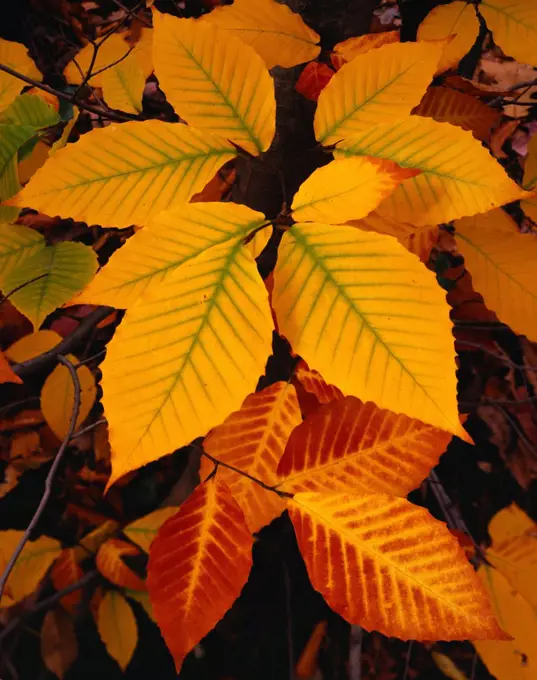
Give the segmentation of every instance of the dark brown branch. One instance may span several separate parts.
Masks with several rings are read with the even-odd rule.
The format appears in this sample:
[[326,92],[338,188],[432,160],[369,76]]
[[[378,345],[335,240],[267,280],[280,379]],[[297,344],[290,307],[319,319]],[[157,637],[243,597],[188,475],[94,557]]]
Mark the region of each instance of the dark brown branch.
[[72,363],[61,354],[58,359],[68,370],[71,376],[74,388],[74,400],[68,432],[61,445],[47,476],[45,483],[45,490],[37,508],[30,522],[14,552],[5,567],[0,578],[0,601],[1,601],[7,581],[16,563],[38,522],[49,500],[52,490],[52,484],[60,463],[67,448],[69,441],[73,435],[80,407],[80,402],[81,386],[75,369]]

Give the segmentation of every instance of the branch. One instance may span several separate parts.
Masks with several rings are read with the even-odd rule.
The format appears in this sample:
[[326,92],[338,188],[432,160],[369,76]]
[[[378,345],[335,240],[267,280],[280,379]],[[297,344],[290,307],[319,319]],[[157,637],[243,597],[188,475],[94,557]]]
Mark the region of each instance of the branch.
[[74,402],[68,432],[61,445],[47,476],[45,483],[45,490],[37,508],[17,547],[9,560],[0,577],[0,602],[3,595],[6,583],[17,561],[39,520],[47,504],[51,494],[53,481],[61,461],[76,427],[76,423],[80,407],[81,386],[75,369],[72,363],[62,355],[57,358],[69,370],[74,388]]
[[31,373],[45,368],[58,360],[59,355],[69,353],[74,346],[79,343],[94,326],[112,313],[114,309],[110,307],[103,306],[98,308],[88,315],[70,335],[65,338],[57,345],[48,351],[34,358],[12,365],[12,369],[19,377],[23,378]]

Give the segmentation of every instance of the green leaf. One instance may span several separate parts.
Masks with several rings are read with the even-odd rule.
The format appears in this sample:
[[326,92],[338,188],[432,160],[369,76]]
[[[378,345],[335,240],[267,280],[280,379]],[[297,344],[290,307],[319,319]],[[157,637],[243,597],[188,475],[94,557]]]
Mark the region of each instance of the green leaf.
[[33,229],[19,225],[4,224],[0,224],[0,286],[4,288],[3,282],[13,269],[20,266],[25,259],[37,253],[45,247],[45,241],[43,237],[40,233]]
[[59,123],[60,118],[56,110],[40,97],[32,94],[22,94],[15,99],[0,115],[0,124],[27,125],[39,129],[49,127]]

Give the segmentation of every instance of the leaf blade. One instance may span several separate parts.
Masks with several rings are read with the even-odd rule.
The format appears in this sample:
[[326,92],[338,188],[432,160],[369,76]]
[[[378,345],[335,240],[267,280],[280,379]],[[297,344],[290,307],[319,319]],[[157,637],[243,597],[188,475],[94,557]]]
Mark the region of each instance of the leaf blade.
[[138,642],[138,631],[135,617],[131,607],[123,595],[119,591],[109,590],[100,601],[97,616],[97,626],[99,634],[109,654],[118,664],[124,672],[132,658]]

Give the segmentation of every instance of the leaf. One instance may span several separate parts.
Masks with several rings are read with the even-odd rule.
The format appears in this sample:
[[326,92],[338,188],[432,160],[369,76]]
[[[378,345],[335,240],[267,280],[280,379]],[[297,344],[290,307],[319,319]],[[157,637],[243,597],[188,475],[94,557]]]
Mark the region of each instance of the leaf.
[[456,539],[443,524],[432,518],[425,509],[411,505],[407,500],[378,493],[357,495],[341,493],[300,493],[288,502],[288,509],[313,587],[321,593],[331,608],[353,624],[403,639],[427,640],[504,639],[504,635],[495,620],[486,596]]
[[487,26],[493,33],[494,42],[500,47],[505,54],[520,62],[537,66],[537,57],[533,48],[537,37],[537,8],[531,0],[486,0],[480,4],[479,10],[485,20]]
[[396,43],[400,42],[400,34],[398,30],[373,33],[350,38],[335,45],[334,49],[335,53],[339,55],[348,62],[353,60],[354,58],[371,50],[376,49],[386,44]]
[[[18,176],[17,165],[18,160],[17,155],[22,146],[36,135],[36,128],[26,125],[26,126],[7,124],[0,124],[0,200],[5,201],[15,195],[20,188]],[[2,96],[0,90],[0,101]]]
[[77,559],[83,559],[89,555],[97,553],[100,546],[119,529],[119,523],[114,520],[109,519],[104,522],[80,539],[79,544],[75,549],[77,552]]
[[535,264],[537,260],[537,237],[531,233],[521,233],[513,220],[504,210],[499,209],[483,215],[458,220],[456,224],[457,246],[465,260],[465,265],[471,275],[474,288],[483,296],[486,306],[495,312],[501,321],[511,326],[516,333],[526,335],[530,340],[537,341],[537,278],[535,274]]
[[45,247],[24,260],[16,269],[12,269],[5,278],[3,284],[9,292],[21,287],[10,295],[11,302],[20,311],[38,328],[47,316],[58,307],[66,303],[90,281],[97,269],[97,256],[93,249],[80,243],[64,241],[52,246]]
[[420,175],[406,180],[376,209],[379,214],[401,222],[405,222],[418,226],[431,225],[484,212],[528,195],[510,179],[502,167],[470,133],[448,124],[417,116],[411,116],[397,123],[379,125],[342,142],[338,147],[336,157],[355,155],[373,156],[393,161],[405,168],[414,168],[422,171]]
[[420,103],[412,112],[415,115],[432,118],[438,122],[448,122],[471,132],[476,139],[487,142],[490,138],[491,130],[500,120],[501,115],[499,111],[488,106],[478,99],[472,96],[444,86],[430,87]]
[[142,69],[135,56],[131,53],[128,57],[113,67],[105,71],[102,75],[102,83],[104,98],[107,104],[112,108],[136,115],[142,111],[142,98],[145,86],[146,77]]
[[320,95],[314,121],[315,138],[324,145],[333,144],[354,134],[369,129],[371,125],[395,120],[407,116],[413,107],[418,104],[431,80],[444,47],[443,43],[405,43],[389,44],[361,55],[342,67],[334,76]]
[[430,258],[431,251],[438,241],[439,229],[437,225],[430,226],[416,227],[410,224],[404,223],[382,216],[375,212],[373,212],[360,220],[356,220],[346,223],[360,229],[388,235],[395,237],[408,251],[418,256],[423,263],[427,264]]
[[50,157],[56,153],[67,145],[69,137],[73,129],[77,123],[80,113],[80,109],[74,107],[73,117],[69,120],[63,129],[61,136],[58,140],[54,142],[50,150]]
[[412,417],[465,437],[459,423],[456,400],[455,354],[448,306],[433,274],[391,237],[364,231],[352,227],[315,224],[296,224],[283,237],[275,270],[272,302],[280,332],[312,369],[319,371],[327,382],[336,386],[344,393]]
[[245,242],[245,247],[251,254],[253,258],[257,260],[266,248],[269,242],[273,232],[272,226],[267,226],[256,231],[251,239]]
[[0,384],[11,383],[22,384],[23,382],[21,378],[13,371],[10,365],[3,352],[0,351]]
[[131,541],[135,543],[144,551],[148,554],[152,542],[161,526],[168,518],[177,513],[178,508],[174,506],[160,508],[129,524],[123,528],[123,532]]
[[212,137],[207,133],[174,123],[165,123],[155,119],[142,122],[129,122],[93,130],[83,135],[78,142],[69,145],[57,152],[9,204],[22,207],[29,206],[44,213],[107,226],[128,227],[134,220],[139,224],[145,224],[150,217],[172,206],[186,201],[203,188],[219,167],[235,156],[235,150],[229,143]]
[[212,24],[237,36],[244,43],[251,46],[265,62],[268,69],[278,66],[289,68],[316,58],[320,52],[319,35],[305,24],[300,15],[293,12],[286,6],[272,0],[234,0],[233,5],[218,7],[208,14],[202,17],[201,21]]
[[191,260],[212,246],[232,241],[237,243],[266,221],[263,215],[245,206],[229,203],[198,203],[178,206],[149,219],[146,226],[127,240],[126,244],[113,254],[109,262],[97,275],[77,299],[78,302],[113,306],[117,308],[129,308],[153,282],[160,285],[182,264]]
[[18,168],[19,182],[23,184],[27,183],[32,176],[42,167],[48,159],[51,147],[43,141],[39,140],[36,143],[29,156],[20,161]]
[[46,611],[41,630],[41,654],[45,665],[50,672],[63,679],[78,656],[78,645],[73,620],[70,615],[59,608]]
[[520,594],[516,592],[500,572],[483,564],[478,571],[478,575],[489,595],[495,614],[503,629],[512,636],[512,640],[499,643],[495,642],[473,642],[476,650],[484,663],[497,680],[533,680],[535,673],[535,651],[537,643],[537,612]]
[[123,595],[117,591],[109,590],[100,601],[97,618],[97,626],[99,634],[109,654],[119,665],[124,672],[131,660],[138,642],[138,631],[135,617],[131,607]]
[[520,207],[529,218],[535,222],[537,222],[537,194],[535,194],[526,200],[520,201]]
[[57,111],[41,97],[37,95],[26,93],[16,97],[10,105],[0,113],[0,123],[24,126],[29,126],[40,129],[55,125],[61,121]]
[[475,8],[472,4],[458,0],[447,4],[434,7],[419,26],[417,36],[417,40],[436,40],[445,39],[451,36],[455,36],[453,40],[445,46],[444,53],[438,65],[438,73],[456,67],[461,59],[468,53],[478,38],[480,27]]
[[156,285],[130,309],[108,347],[102,370],[103,401],[109,425],[112,450],[112,475],[109,485],[128,472],[171,452],[205,433],[239,407],[246,395],[253,391],[271,352],[273,323],[266,289],[252,257],[240,242],[228,241],[211,248],[179,268],[168,279],[165,287]]
[[[35,65],[28,55],[26,46],[22,44],[0,39],[0,63],[11,68],[28,77],[39,81],[43,78]],[[21,80],[4,72],[0,72],[0,111],[6,108],[19,93],[25,85]]]
[[142,607],[146,613],[149,618],[155,623],[156,623],[153,611],[152,606],[148,592],[144,592],[131,590],[126,589],[124,592],[127,597],[139,603]]
[[[84,573],[78,562],[76,548],[64,548],[62,552],[53,565],[50,574],[52,583],[56,591],[61,591],[75,583],[82,578]],[[62,605],[68,612],[73,613],[82,601],[82,589],[77,589],[63,596],[60,601]]]
[[454,662],[447,656],[438,652],[433,651],[431,654],[432,658],[436,665],[446,677],[450,678],[450,680],[468,680],[467,676],[462,673]]
[[[22,551],[8,579],[6,589],[9,595],[5,593],[0,603],[0,607],[10,606],[19,602],[34,591],[42,579],[52,563],[61,554],[61,547],[59,542],[46,536],[42,536],[36,540],[27,542]],[[23,536],[23,531],[8,530],[0,532],[0,565],[2,569],[14,552]]]
[[306,491],[327,492],[380,492],[404,497],[417,487],[435,466],[446,449],[451,437],[448,433],[425,424],[420,421],[379,408],[371,402],[364,403],[352,396],[325,404],[291,433],[278,467],[279,489],[291,493]]
[[326,86],[333,76],[335,72],[327,65],[316,61],[314,61],[307,64],[301,73],[295,85],[295,90],[307,98],[313,101],[317,101],[321,92]]
[[5,351],[5,355],[14,363],[22,363],[40,355],[50,350],[58,345],[62,339],[58,333],[50,330],[40,330],[25,336],[14,343]]
[[522,181],[524,189],[533,190],[537,187],[537,135],[533,135],[530,140],[527,146],[527,156],[524,167],[523,183]]
[[344,397],[343,393],[333,385],[327,384],[318,372],[310,369],[305,362],[301,359],[297,365],[295,371],[295,376],[305,390],[314,395],[321,405]]
[[[222,424],[215,427],[204,440],[203,447],[206,452],[220,461],[230,465],[272,486],[278,483],[276,471],[290,434],[302,420],[295,388],[286,382],[277,382],[247,397],[240,409],[231,414]],[[275,493],[265,489],[233,471],[219,465],[217,479],[225,482],[244,513],[250,532],[256,532],[285,511],[285,501]],[[200,468],[200,479],[206,478],[214,468],[214,463],[202,456]]]
[[116,538],[108,538],[99,548],[95,559],[96,566],[100,573],[107,579],[116,585],[125,588],[142,591],[146,589],[145,582],[130,569],[122,559],[123,556],[131,556],[140,554],[139,549],[130,543]]
[[252,564],[251,552],[253,540],[242,511],[226,485],[221,481],[214,479],[198,486],[176,514],[164,523],[152,544],[148,568],[147,584],[156,620],[178,669],[188,653],[220,620],[238,597],[248,577]]
[[206,22],[199,22],[193,19],[181,19],[153,10],[155,73],[168,100],[179,115],[191,125],[230,140],[249,152],[256,155],[266,150],[271,144],[275,131],[275,110],[274,84],[262,60],[254,50],[229,32],[221,30]]
[[[41,390],[40,403],[43,415],[47,423],[58,439],[63,440],[68,434],[73,412],[75,394],[73,380],[67,366],[59,363],[46,379]],[[89,414],[96,399],[97,391],[95,379],[91,371],[85,364],[76,369],[77,376],[80,384],[80,403],[74,432],[76,432],[84,422]],[[75,367],[78,362],[77,358],[71,354],[66,356]]]
[[390,195],[401,182],[414,174],[414,171],[403,170],[393,162],[366,158],[349,158],[336,160],[316,170],[305,180],[296,193],[292,204],[293,218],[297,221],[316,221],[331,224],[341,224],[349,220],[364,217],[377,207],[382,200]]

